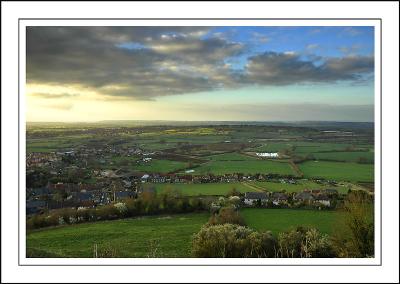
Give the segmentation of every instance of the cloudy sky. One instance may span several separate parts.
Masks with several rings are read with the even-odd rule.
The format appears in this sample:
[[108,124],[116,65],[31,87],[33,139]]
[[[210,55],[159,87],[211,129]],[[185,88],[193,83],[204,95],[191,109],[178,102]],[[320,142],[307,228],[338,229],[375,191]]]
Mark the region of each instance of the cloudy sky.
[[228,120],[289,121],[314,120],[361,121],[373,121],[374,85],[374,27],[165,27],[27,27],[26,63],[27,121],[86,121],[130,119],[137,120]]

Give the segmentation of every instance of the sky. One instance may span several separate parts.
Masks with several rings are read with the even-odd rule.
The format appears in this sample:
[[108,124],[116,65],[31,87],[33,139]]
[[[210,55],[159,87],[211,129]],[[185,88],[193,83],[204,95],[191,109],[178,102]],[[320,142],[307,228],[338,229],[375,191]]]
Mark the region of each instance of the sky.
[[331,121],[374,121],[374,28],[363,26],[231,26],[204,27],[198,26],[187,26],[173,27],[117,26],[91,27],[65,26],[55,27],[31,26],[26,29],[26,83],[27,121],[44,121],[51,122],[66,121],[140,120],[227,121],[300,121],[308,120]]

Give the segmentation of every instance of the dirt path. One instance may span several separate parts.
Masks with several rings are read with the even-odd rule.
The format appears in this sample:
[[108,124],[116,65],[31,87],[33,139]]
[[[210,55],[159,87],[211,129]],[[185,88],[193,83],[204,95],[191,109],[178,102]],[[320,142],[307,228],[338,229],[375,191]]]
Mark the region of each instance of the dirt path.
[[250,184],[246,182],[242,182],[242,186],[243,185],[249,188],[258,192],[264,192],[265,190],[265,189],[259,186],[252,184]]
[[289,164],[295,172],[296,173],[298,177],[303,177],[304,174],[301,171],[298,167],[293,161],[292,159],[291,161],[290,159]]

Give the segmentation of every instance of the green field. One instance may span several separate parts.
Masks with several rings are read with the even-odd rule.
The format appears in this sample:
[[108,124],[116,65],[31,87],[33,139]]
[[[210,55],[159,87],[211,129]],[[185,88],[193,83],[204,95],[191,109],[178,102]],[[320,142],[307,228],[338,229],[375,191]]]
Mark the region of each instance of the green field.
[[167,173],[177,171],[177,170],[187,168],[189,165],[189,163],[167,160],[156,160],[154,159],[146,163],[142,162],[135,165],[133,169],[145,172],[160,173]]
[[257,181],[255,182],[251,182],[257,186],[262,188],[268,191],[275,192],[279,192],[283,190],[287,192],[300,192],[306,189],[320,189],[333,188],[338,190],[338,192],[344,194],[348,192],[348,188],[344,186],[336,186],[336,187],[331,185],[319,184],[315,182],[309,181],[299,181],[295,184],[283,183],[277,182],[261,181]]
[[264,231],[271,231],[275,236],[280,232],[286,231],[297,226],[306,226],[315,227],[323,233],[330,234],[334,231],[336,227],[335,225],[343,215],[345,213],[334,211],[297,210],[293,209],[276,209],[242,208],[241,213],[247,225],[252,228]]
[[[100,254],[107,247],[115,250],[115,257],[149,257],[149,252],[157,248],[156,257],[190,257],[191,239],[194,233],[198,232],[202,225],[206,223],[209,217],[207,212],[166,216],[148,217],[72,225],[30,232],[27,236],[27,248],[28,256],[33,253],[37,256],[62,257],[93,257],[93,248],[96,243]],[[329,234],[335,230],[335,224],[340,222],[344,213],[332,211],[320,211],[285,209],[269,209],[243,208],[241,213],[249,227],[261,231],[270,231],[275,235],[282,231],[286,231],[297,226],[310,226],[318,228],[321,232]]]
[[59,257],[93,257],[93,250],[94,244],[98,244],[98,251],[111,246],[116,252],[118,257],[147,257],[151,247],[158,247],[157,254],[158,257],[190,257],[191,238],[193,234],[199,231],[201,226],[206,223],[209,217],[209,213],[190,214],[169,216],[148,217],[91,223],[67,226],[37,231],[27,234],[27,248],[28,252],[33,249],[36,253],[40,253],[44,255],[55,255]]
[[346,162],[348,163],[338,162],[316,161],[308,161],[297,165],[303,173],[305,178],[321,178],[335,180],[367,182],[372,182],[374,179],[374,164],[361,164]]
[[257,160],[251,161],[211,161],[201,165],[201,166],[194,169],[195,170],[194,174],[205,174],[210,173],[219,175],[224,174],[241,173],[245,174],[266,173],[274,174],[291,175],[295,175],[295,174],[289,164],[285,162],[272,161],[266,160]]
[[237,153],[226,153],[222,154],[209,156],[207,158],[213,161],[249,161],[260,160],[255,157],[250,156]]
[[368,162],[369,163],[373,163],[374,161],[374,152],[367,152],[360,151],[356,152],[333,152],[317,153],[313,153],[313,155],[316,159],[321,160],[339,161],[350,162],[357,162],[359,158],[365,158]]
[[164,191],[168,189],[177,190],[182,193],[182,195],[188,196],[207,195],[225,195],[234,188],[240,192],[245,193],[245,192],[254,191],[254,189],[248,187],[240,183],[216,183],[194,184],[165,184],[151,184],[150,186],[154,187],[158,193],[162,193]]

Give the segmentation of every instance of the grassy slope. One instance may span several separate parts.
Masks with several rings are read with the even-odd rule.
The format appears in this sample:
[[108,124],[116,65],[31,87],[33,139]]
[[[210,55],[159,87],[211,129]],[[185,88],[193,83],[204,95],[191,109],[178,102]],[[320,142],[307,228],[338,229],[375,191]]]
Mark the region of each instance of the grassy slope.
[[171,218],[161,217],[150,217],[91,223],[67,226],[33,232],[27,235],[27,245],[28,251],[31,248],[45,255],[57,255],[60,257],[93,257],[93,247],[96,242],[99,251],[110,246],[116,250],[118,257],[147,257],[152,241],[157,243],[159,256],[174,257],[190,257],[191,238],[194,233],[198,232],[201,226],[207,222],[209,215],[206,213],[175,215]]

